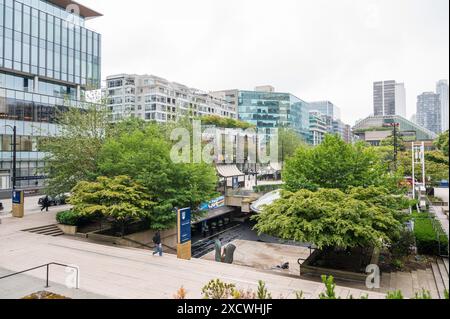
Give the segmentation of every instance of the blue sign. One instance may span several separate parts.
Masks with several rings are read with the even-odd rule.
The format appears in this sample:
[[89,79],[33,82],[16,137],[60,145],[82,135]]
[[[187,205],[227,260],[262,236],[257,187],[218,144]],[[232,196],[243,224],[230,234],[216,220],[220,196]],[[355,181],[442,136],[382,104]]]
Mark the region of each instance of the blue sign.
[[191,241],[191,208],[183,208],[185,209],[180,209],[178,212],[178,233],[179,231],[178,239],[180,244],[183,244],[187,242]]
[[22,204],[22,191],[19,191],[15,190],[14,192],[13,190],[12,197],[12,203],[15,204]]
[[214,210],[215,209],[225,206],[225,197],[223,196],[216,198],[206,203],[201,204],[199,208],[200,211]]

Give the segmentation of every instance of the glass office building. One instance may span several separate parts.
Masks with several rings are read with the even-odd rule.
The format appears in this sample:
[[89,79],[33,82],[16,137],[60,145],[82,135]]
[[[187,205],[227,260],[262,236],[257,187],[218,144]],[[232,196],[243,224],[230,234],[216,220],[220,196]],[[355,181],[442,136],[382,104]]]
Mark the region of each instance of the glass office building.
[[98,13],[71,0],[0,0],[0,190],[11,189],[12,145],[12,127],[17,127],[17,177],[17,186],[23,188],[41,186],[43,182],[41,178],[44,154],[39,151],[39,137],[57,133],[56,115],[58,111],[64,111],[71,107],[85,108],[87,103],[83,101],[86,90],[99,89],[101,80],[101,35],[85,28],[85,19],[102,16]]
[[264,134],[270,134],[271,129],[284,127],[294,129],[306,142],[309,137],[309,111],[308,104],[300,99],[291,94],[286,93],[251,91],[239,91],[238,100],[239,119],[246,122],[253,124]]

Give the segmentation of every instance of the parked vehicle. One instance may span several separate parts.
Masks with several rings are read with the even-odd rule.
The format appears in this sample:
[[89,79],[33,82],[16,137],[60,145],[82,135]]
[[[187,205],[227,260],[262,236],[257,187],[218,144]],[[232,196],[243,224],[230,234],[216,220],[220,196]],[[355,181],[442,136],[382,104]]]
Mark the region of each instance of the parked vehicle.
[[[59,194],[54,197],[52,196],[48,196],[49,204],[49,206],[58,206],[65,205],[68,196],[65,194]],[[38,205],[42,206],[46,196],[44,196],[38,199]]]

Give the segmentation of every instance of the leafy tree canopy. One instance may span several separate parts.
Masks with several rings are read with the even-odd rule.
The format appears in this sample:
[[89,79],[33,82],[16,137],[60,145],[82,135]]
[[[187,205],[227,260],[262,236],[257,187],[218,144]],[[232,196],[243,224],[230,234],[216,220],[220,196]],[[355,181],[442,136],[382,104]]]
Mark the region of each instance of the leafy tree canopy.
[[88,217],[93,216],[101,216],[110,218],[123,225],[130,222],[152,217],[152,208],[155,204],[147,193],[145,188],[140,185],[127,176],[117,176],[112,178],[102,177],[97,178],[94,182],[81,181],[73,189],[69,202],[73,207],[73,211],[80,216]]
[[398,212],[398,208],[407,209],[409,202],[403,198],[391,195],[384,188],[369,187],[368,189],[360,188],[351,189],[348,193],[335,189],[321,189],[315,192],[303,189],[296,192],[283,191],[282,198],[264,208],[262,213],[254,217],[257,222],[255,228],[260,234],[265,233],[285,239],[315,244],[320,249],[335,247],[344,249],[355,247],[379,247],[384,243],[389,243],[398,233],[402,228],[405,215]]
[[285,183],[285,189],[294,192],[300,189],[306,189],[314,191],[320,188],[325,188],[346,190],[352,187],[384,186],[394,189],[397,187],[397,177],[388,172],[388,164],[382,162],[378,154],[371,148],[362,143],[348,144],[339,137],[335,135],[327,135],[322,144],[316,147],[312,148],[306,146],[300,147],[292,158],[288,159],[285,165],[283,176]]
[[306,143],[302,139],[295,131],[289,128],[280,128],[278,131],[278,141],[279,149],[278,153],[282,163],[289,158],[293,156],[300,147],[306,147]]
[[442,152],[444,153],[444,155],[448,157],[449,155],[449,131],[447,131],[439,135],[435,142],[436,147]]
[[[440,182],[442,180],[449,180],[449,164],[448,157],[444,156],[441,152],[437,151],[425,152],[425,158],[426,178],[428,182],[432,184]],[[403,152],[399,154],[399,166],[403,171],[406,176],[412,176],[412,156],[411,152]],[[422,169],[420,165],[416,165],[415,178],[420,181],[422,180]]]
[[246,122],[230,118],[224,118],[219,116],[213,115],[209,116],[205,116],[198,119],[201,120],[203,125],[211,125],[222,128],[238,128],[243,129],[254,128],[255,126]]
[[155,218],[153,222],[153,227],[160,228],[166,228],[175,223],[174,207],[197,207],[201,203],[209,200],[216,195],[215,189],[217,181],[216,173],[212,165],[204,164],[174,164],[169,156],[172,144],[166,137],[167,135],[162,127],[157,124],[149,123],[142,129],[136,129],[132,131],[124,132],[106,141],[101,150],[99,157],[98,167],[101,174],[110,177],[121,175],[128,175],[145,188],[150,197],[156,204],[153,208]]
[[85,110],[71,108],[66,112],[58,115],[58,122],[61,126],[57,135],[44,138],[40,140],[40,149],[47,154],[45,159],[46,163],[45,173],[49,178],[46,185],[48,194],[53,195],[69,192],[81,180],[92,181],[97,177],[97,164],[99,150],[102,146],[109,133],[111,127],[108,120],[108,114],[94,106],[91,106]]

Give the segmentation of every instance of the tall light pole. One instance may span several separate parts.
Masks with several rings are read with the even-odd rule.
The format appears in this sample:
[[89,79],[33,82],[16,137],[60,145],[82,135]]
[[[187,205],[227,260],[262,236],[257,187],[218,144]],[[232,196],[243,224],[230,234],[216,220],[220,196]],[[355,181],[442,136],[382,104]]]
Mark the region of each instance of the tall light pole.
[[17,175],[16,177],[17,165],[17,126],[5,125],[5,127],[8,127],[12,129],[13,133],[13,139],[12,143],[13,149],[13,160],[12,177],[11,179],[12,183],[12,187],[14,191],[16,188],[16,183]]
[[394,142],[393,140],[394,146],[394,169],[397,170],[398,164],[398,130],[396,130],[400,127],[400,123],[396,122],[392,122],[394,123],[389,123],[384,126],[391,127],[393,127],[393,136]]

